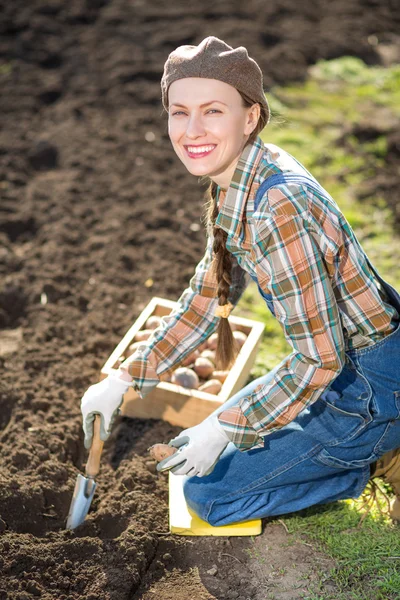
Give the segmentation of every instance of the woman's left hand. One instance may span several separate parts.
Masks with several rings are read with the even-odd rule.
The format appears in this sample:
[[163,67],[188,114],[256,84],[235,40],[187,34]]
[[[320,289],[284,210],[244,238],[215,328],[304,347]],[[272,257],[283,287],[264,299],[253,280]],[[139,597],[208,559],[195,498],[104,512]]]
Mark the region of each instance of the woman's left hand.
[[171,470],[175,475],[202,476],[210,474],[213,470],[220,456],[230,441],[219,422],[217,416],[210,416],[198,425],[187,429],[183,431],[175,438],[170,441],[168,445],[179,449],[176,453],[157,464],[157,471]]

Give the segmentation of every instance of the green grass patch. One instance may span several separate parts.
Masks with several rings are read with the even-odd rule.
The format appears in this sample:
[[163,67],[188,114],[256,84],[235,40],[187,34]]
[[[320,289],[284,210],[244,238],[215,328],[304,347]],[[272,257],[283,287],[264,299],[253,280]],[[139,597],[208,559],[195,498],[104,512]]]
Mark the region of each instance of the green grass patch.
[[[392,214],[382,197],[371,197],[362,202],[357,199],[357,194],[367,179],[375,174],[385,159],[387,148],[386,135],[400,115],[400,67],[383,68],[366,66],[361,60],[350,56],[335,60],[320,62],[310,69],[310,76],[304,84],[272,89],[268,96],[274,117],[272,122],[262,133],[264,141],[276,144],[295,156],[319,181],[330,193],[339,205],[368,256],[384,278],[399,289],[400,239],[394,230]],[[310,600],[400,600],[400,530],[378,510],[385,505],[381,497],[365,517],[362,501],[345,501],[322,507],[315,507],[284,519],[289,530],[299,535],[305,535],[319,548],[330,554],[336,560],[337,566],[331,574],[321,574],[321,590],[325,579],[331,578],[340,591],[340,596],[318,595],[318,589],[306,598]],[[263,375],[279,363],[292,350],[283,335],[280,325],[271,314],[259,293],[256,284],[252,282],[242,296],[235,314],[259,320],[265,323],[265,331],[249,381]],[[358,125],[378,123],[378,134],[372,139],[360,141],[354,133]]]
[[334,504],[311,508],[286,518],[285,522],[289,532],[312,541],[315,548],[329,554],[335,561],[337,565],[330,573],[321,574],[321,589],[326,580],[332,580],[340,591],[332,595],[321,595],[320,598],[326,600],[343,600],[347,599],[362,600],[398,600],[400,596],[400,541],[399,528],[392,524],[384,512],[379,512],[385,510],[385,499],[380,495],[368,514],[364,514],[363,499],[338,502]]

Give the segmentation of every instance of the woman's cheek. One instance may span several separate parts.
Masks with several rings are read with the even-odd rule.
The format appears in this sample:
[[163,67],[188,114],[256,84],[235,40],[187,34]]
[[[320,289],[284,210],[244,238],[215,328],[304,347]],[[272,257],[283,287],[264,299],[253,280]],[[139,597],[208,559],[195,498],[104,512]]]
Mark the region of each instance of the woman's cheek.
[[210,130],[221,139],[232,134],[232,132],[236,132],[238,124],[236,120],[224,115],[224,116],[214,120],[210,125]]
[[169,119],[168,122],[168,132],[170,137],[173,138],[176,136],[177,124],[173,119]]
[[185,128],[183,124],[181,123],[173,123],[168,125],[168,133],[170,138],[172,142],[178,143],[179,139],[183,136],[185,132]]
[[172,125],[170,121],[168,121],[168,134],[171,140],[172,141],[173,141],[175,132],[174,129],[175,129]]

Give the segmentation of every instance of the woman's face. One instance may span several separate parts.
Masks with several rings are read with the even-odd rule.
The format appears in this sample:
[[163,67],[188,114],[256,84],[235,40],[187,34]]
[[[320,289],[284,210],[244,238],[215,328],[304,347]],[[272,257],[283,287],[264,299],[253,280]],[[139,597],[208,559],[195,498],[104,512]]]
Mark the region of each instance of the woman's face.
[[249,108],[243,108],[241,94],[232,86],[219,80],[203,78],[184,78],[173,82],[168,91],[169,108],[168,131],[174,150],[189,172],[197,176],[208,176],[223,189],[228,188],[236,167],[237,162],[251,132],[255,129],[260,113],[260,108],[258,103]]

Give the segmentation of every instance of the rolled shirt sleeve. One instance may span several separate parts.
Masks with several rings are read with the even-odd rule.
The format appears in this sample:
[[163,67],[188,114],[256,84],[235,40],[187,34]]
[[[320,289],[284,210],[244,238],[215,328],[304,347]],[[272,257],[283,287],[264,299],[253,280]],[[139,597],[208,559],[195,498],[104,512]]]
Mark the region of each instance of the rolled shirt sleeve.
[[293,350],[282,362],[269,383],[257,386],[253,392],[239,401],[238,405],[220,413],[219,420],[230,440],[242,451],[262,445],[264,436],[283,427],[292,421],[303,409],[317,400],[325,388],[339,375],[344,363],[344,337],[338,308],[329,274],[331,267],[326,265],[326,257],[321,249],[318,237],[306,210],[302,210],[295,197],[289,197],[277,187],[269,190],[269,203],[261,216],[255,219],[256,242],[253,252],[258,282],[262,290],[272,294],[274,310],[286,338]]
[[[213,257],[213,235],[208,235],[206,251],[202,259],[198,264],[188,286],[177,301],[177,306],[169,315],[162,318],[162,323],[134,354],[121,364],[121,368],[127,370],[133,379],[133,386],[142,399],[159,383],[161,375],[177,366],[216,330],[220,317],[216,317],[214,313],[218,303],[217,291],[218,285],[214,272]],[[229,298],[231,304],[236,305],[248,283],[248,276],[241,268],[233,256],[232,281]]]

